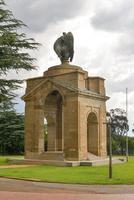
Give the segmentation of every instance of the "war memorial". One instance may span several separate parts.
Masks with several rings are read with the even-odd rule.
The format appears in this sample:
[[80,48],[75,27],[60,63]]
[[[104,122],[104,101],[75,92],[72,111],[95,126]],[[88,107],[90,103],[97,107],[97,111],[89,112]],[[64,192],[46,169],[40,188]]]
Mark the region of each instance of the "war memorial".
[[[68,164],[84,162],[88,163],[93,157],[107,157],[107,149],[106,118],[106,102],[108,99],[105,92],[104,78],[100,77],[89,76],[87,71],[83,70],[81,66],[72,65],[70,62],[72,61],[74,52],[74,39],[72,33],[63,33],[63,35],[57,39],[54,45],[54,49],[62,64],[50,67],[44,72],[43,76],[32,78],[27,80],[27,86],[25,95],[21,98],[25,101],[25,160],[43,161],[52,164],[61,163],[65,165]],[[47,121],[47,138],[44,133],[44,121]],[[46,142],[48,146],[45,146]]]

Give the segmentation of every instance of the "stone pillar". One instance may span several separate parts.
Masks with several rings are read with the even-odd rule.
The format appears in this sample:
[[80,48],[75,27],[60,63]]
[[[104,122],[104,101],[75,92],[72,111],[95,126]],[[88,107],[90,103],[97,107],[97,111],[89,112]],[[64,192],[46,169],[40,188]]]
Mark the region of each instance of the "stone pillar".
[[35,132],[36,136],[35,138],[37,141],[36,145],[36,149],[38,152],[40,154],[44,152],[44,141],[45,143],[44,138],[44,112],[42,108],[36,108],[36,120],[35,124],[36,122],[36,127]]
[[79,160],[78,155],[78,104],[77,97],[73,98],[69,97],[68,98],[66,101],[66,105],[64,107],[64,147],[65,159],[68,160]]
[[106,156],[107,154],[107,137],[106,122],[106,108],[105,104],[101,106],[100,109],[100,119],[99,126],[100,130],[99,141],[99,156]]
[[42,109],[33,101],[27,101],[26,103],[25,120],[25,152],[26,158],[31,157],[29,158],[35,157],[39,154],[43,152],[44,150],[44,113]]
[[32,117],[30,116],[34,114],[33,111],[34,106],[32,101],[26,101],[25,108],[25,156],[27,157],[29,153],[30,152],[34,152],[34,143],[33,136],[34,122]]
[[81,102],[83,101],[80,99],[79,100],[79,107],[78,112],[79,110],[78,117],[79,133],[79,159],[82,160],[86,160],[88,158],[87,147],[87,109],[88,109],[90,108],[85,106],[87,105]]

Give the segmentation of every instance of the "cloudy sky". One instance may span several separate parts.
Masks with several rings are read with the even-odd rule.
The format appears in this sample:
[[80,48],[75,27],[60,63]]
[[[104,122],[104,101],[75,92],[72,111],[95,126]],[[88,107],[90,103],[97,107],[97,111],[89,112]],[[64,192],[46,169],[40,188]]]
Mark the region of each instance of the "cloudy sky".
[[[130,127],[132,129],[134,122],[134,44],[134,1],[132,0],[72,0],[6,0],[9,9],[13,11],[14,16],[21,20],[28,25],[28,29],[22,30],[27,33],[28,37],[33,37],[42,44],[38,51],[33,52],[32,55],[37,58],[36,64],[39,66],[38,71],[30,72],[21,72],[18,76],[25,79],[29,77],[40,76],[47,68],[60,62],[53,50],[53,44],[63,31],[66,32],[70,31],[73,33],[75,40],[74,48],[75,52],[73,63],[82,67],[89,72],[89,75],[96,76],[103,76],[106,80],[106,87],[107,95],[111,97],[107,104],[107,109],[119,107],[125,109],[125,94],[126,86],[128,89],[128,100],[129,104],[128,108],[128,112]],[[18,111],[24,112],[24,105],[20,99],[17,107]],[[24,92],[23,88],[19,93],[21,96]],[[14,73],[10,74],[13,78]]]

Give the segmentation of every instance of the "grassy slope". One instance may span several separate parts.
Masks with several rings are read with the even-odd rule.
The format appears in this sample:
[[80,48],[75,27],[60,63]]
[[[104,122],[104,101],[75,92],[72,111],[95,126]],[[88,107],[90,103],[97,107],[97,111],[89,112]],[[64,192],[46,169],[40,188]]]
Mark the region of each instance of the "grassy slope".
[[131,157],[128,163],[121,164],[117,164],[113,166],[113,179],[109,180],[108,177],[108,166],[85,167],[64,167],[44,166],[32,166],[25,168],[0,169],[0,176],[16,177],[19,178],[33,179],[50,182],[57,182],[87,184],[134,184],[134,156],[133,158]]
[[7,162],[6,156],[0,156],[0,165],[4,165],[8,163]]
[[17,158],[15,157],[20,158],[24,158],[24,156],[12,155],[14,156],[9,155],[11,156],[0,156],[0,166],[3,165],[8,165],[8,158]]

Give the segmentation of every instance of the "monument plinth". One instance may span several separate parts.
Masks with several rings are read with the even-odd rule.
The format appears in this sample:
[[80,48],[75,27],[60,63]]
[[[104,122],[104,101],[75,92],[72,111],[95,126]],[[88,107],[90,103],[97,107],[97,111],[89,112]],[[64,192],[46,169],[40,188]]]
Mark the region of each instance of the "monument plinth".
[[[82,69],[82,67],[71,65],[68,61],[61,58],[62,64],[51,67],[46,71],[42,77],[33,78],[27,80],[27,85],[26,94],[22,97],[26,104],[25,109],[25,158],[28,159],[56,161],[81,161],[90,160],[90,156],[98,156],[102,157],[107,155],[106,140],[107,142],[106,131],[106,124],[104,123],[106,120],[106,101],[108,98],[105,93],[104,79],[100,77],[94,77],[88,76],[88,72]],[[44,118],[47,123],[47,127],[46,136],[44,133]],[[67,52],[66,55],[70,55]]]

